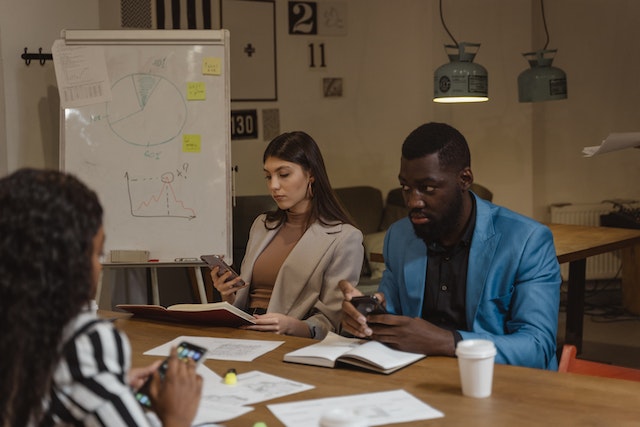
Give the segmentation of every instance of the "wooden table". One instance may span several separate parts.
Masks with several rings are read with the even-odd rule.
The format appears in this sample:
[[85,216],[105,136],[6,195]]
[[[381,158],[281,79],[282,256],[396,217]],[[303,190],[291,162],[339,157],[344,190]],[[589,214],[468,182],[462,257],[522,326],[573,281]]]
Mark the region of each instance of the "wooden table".
[[[158,358],[142,355],[145,351],[183,335],[286,341],[283,345],[251,362],[235,362],[208,360],[204,363],[222,377],[228,368],[234,368],[240,373],[255,370],[314,385],[315,389],[253,405],[255,410],[238,418],[225,422],[224,426],[250,426],[261,420],[271,427],[282,426],[280,422],[267,408],[266,404],[403,389],[445,414],[444,418],[399,425],[406,426],[507,426],[574,425],[625,426],[638,425],[640,418],[640,408],[637,403],[640,384],[629,381],[591,377],[526,368],[501,365],[495,366],[493,393],[489,398],[479,399],[464,397],[461,392],[456,358],[429,357],[390,375],[385,375],[345,368],[323,368],[282,362],[284,353],[313,343],[313,340],[236,329],[170,324],[144,320],[122,318],[116,321],[116,326],[126,332],[131,342],[133,351],[133,366],[147,365]],[[115,315],[104,311],[105,316]]]
[[580,352],[582,344],[586,272],[586,258],[593,256],[621,249],[623,254],[623,304],[628,310],[640,312],[638,305],[640,290],[640,266],[638,266],[637,256],[640,252],[640,230],[633,229],[556,224],[548,224],[553,234],[557,257],[560,263],[569,263],[569,269],[565,337],[565,342],[575,345]]

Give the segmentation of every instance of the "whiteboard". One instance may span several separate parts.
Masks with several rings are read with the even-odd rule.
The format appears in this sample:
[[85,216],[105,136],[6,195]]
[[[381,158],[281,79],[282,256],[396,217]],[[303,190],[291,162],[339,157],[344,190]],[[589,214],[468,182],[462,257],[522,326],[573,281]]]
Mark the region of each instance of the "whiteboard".
[[[113,250],[148,250],[150,259],[173,262],[177,258],[198,258],[203,254],[221,254],[232,264],[232,251],[229,56],[229,36],[227,30],[113,30],[65,30],[57,43],[73,50],[73,46],[90,46],[92,52],[105,60],[111,100],[61,109],[60,169],[73,173],[96,191],[104,208],[105,256]],[[87,71],[76,64],[67,73],[78,80]],[[61,89],[61,106],[66,96]],[[64,62],[72,62],[75,58],[69,57]]]

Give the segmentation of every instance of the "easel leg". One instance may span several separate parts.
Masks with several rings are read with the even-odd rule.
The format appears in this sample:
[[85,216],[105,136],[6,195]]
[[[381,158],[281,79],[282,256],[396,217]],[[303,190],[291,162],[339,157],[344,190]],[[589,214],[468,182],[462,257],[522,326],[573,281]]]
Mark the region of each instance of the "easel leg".
[[208,301],[204,285],[204,279],[203,281],[202,271],[200,267],[194,267],[194,273],[196,278],[200,300],[202,304],[208,303]]
[[99,308],[100,301],[102,289],[103,274],[103,270],[101,268],[99,275],[97,284],[96,288],[96,292],[94,297],[95,305]]
[[151,274],[152,294],[152,298],[153,304],[158,305],[160,304],[159,298],[158,281],[158,277],[157,268],[153,267],[152,269],[151,267]]

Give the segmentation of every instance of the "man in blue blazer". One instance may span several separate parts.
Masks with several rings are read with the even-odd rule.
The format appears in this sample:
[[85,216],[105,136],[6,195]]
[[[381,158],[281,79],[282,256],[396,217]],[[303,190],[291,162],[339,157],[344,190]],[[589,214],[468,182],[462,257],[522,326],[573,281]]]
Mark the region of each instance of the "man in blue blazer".
[[464,339],[481,338],[493,341],[497,349],[496,363],[500,363],[557,370],[556,345],[561,278],[551,231],[547,227],[531,219],[478,198],[469,189],[473,181],[468,145],[465,139],[455,128],[441,123],[428,123],[419,127],[408,136],[403,145],[399,178],[409,215],[391,226],[386,234],[383,253],[386,267],[377,296],[384,304],[389,314],[362,315],[347,301],[361,293],[346,281],[339,282],[346,299],[343,305],[343,330],[359,337],[369,337],[401,350],[434,355],[454,355],[457,342]]

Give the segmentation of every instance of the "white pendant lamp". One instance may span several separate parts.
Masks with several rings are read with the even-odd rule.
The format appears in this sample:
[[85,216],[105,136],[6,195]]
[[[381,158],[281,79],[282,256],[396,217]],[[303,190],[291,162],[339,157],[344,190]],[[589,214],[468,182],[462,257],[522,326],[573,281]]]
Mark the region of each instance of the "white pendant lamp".
[[552,66],[553,60],[558,49],[547,49],[549,42],[549,37],[544,8],[544,0],[540,0],[541,4],[542,16],[546,37],[546,42],[544,48],[538,51],[523,53],[523,55],[529,62],[530,68],[522,72],[518,77],[518,88],[519,102],[539,102],[566,99],[568,95],[567,88],[567,79],[566,74],[562,69]]
[[453,41],[454,45],[444,45],[450,62],[439,67],[434,74],[434,96],[433,101],[439,103],[467,103],[488,101],[488,74],[486,69],[473,61],[480,47],[480,43],[457,42],[448,29],[444,21],[442,10],[442,0],[440,0],[440,16],[443,27]]

